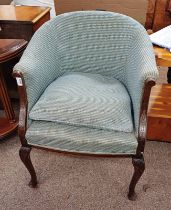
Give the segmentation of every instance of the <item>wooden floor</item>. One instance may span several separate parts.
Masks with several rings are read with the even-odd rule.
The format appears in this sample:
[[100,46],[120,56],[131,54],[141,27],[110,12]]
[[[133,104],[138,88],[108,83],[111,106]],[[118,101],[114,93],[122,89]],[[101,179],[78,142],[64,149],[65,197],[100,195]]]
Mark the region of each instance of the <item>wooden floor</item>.
[[148,114],[148,124],[147,139],[152,140],[164,141],[171,142],[171,84],[167,84],[167,76],[166,78],[167,72],[167,68],[162,68],[158,71],[160,72],[160,76],[156,86],[152,88],[149,105]]

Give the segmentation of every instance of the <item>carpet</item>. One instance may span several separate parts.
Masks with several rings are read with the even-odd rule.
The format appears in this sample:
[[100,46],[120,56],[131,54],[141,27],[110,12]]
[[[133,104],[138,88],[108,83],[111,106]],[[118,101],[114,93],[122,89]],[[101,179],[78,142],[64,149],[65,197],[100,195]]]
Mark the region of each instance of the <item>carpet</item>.
[[130,180],[133,172],[133,168],[130,158],[120,159],[122,158],[101,158],[95,157],[67,155],[35,149],[31,151],[31,158],[37,174],[39,183],[38,188],[33,189],[28,186],[30,178],[29,174],[19,158],[18,151],[20,147],[20,143],[17,136],[13,136],[0,142],[0,210],[87,210],[156,210],[171,210],[171,143],[148,141],[146,145],[145,155],[146,169],[136,188],[137,196],[137,201],[129,201],[127,198],[127,192]]

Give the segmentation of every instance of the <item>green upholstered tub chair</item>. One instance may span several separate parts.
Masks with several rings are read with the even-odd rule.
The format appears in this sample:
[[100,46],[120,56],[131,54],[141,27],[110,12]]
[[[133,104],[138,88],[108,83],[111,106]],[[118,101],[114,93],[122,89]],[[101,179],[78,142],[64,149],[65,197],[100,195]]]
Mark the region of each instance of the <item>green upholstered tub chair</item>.
[[133,200],[135,196],[134,189],[145,168],[143,156],[146,137],[147,117],[147,110],[150,92],[151,88],[154,84],[158,74],[152,47],[151,43],[145,30],[140,24],[131,18],[120,14],[110,12],[98,11],[82,11],[63,14],[56,17],[43,25],[34,35],[19,62],[14,68],[13,74],[17,81],[20,98],[19,135],[21,142],[20,157],[30,173],[31,177],[31,186],[35,187],[37,184],[36,174],[30,159],[30,152],[32,147],[52,149],[58,151],[101,156],[131,157],[133,161],[134,173],[129,188],[128,197]]

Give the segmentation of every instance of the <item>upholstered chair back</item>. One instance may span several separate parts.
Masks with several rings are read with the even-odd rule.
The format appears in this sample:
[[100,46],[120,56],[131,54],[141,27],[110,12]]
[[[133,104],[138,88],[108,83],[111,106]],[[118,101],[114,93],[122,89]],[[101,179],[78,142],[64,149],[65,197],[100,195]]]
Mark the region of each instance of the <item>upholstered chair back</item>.
[[[36,74],[33,79],[28,77],[26,72],[25,79],[26,85],[28,88],[27,92],[29,99],[29,110],[38,99],[45,89],[53,80],[67,72],[80,72],[97,73],[106,76],[112,77],[117,79],[124,84],[131,96],[135,116],[135,124],[138,125],[139,109],[142,92],[142,86],[138,84],[140,83],[144,84],[144,79],[141,78],[142,71],[146,71],[147,75],[154,70],[152,70],[151,59],[148,55],[153,56],[150,39],[149,42],[144,27],[130,17],[110,12],[94,11],[85,12],[80,12],[69,13],[60,15],[46,23],[36,32],[24,53],[19,64],[22,68],[22,63],[29,63],[26,70],[33,71],[36,67]],[[44,80],[44,83],[40,85],[39,79]],[[131,86],[133,82],[135,88],[137,83],[137,90]],[[24,75],[25,70],[21,69]],[[20,69],[19,65],[15,68]],[[139,64],[141,67],[138,71]],[[154,69],[156,66],[154,62]]]

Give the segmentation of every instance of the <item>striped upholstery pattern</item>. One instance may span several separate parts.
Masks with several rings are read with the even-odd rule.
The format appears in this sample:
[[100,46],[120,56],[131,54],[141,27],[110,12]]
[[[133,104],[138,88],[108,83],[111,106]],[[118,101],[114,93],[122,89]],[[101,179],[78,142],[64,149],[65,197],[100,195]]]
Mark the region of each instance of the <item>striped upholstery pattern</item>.
[[63,151],[67,151],[83,153],[91,154],[89,153],[98,154],[135,154],[137,146],[137,140],[135,137],[134,133],[116,132],[114,131],[93,129],[86,127],[79,127],[68,125],[64,125],[57,123],[53,122],[39,121],[33,121],[30,127],[28,128],[26,136],[28,143],[32,145],[42,146],[44,147],[51,148]]
[[107,129],[118,131],[131,132],[133,131],[132,117],[131,110],[131,103],[130,98],[124,86],[117,80],[113,78],[105,77],[98,74],[84,73],[66,73],[50,84],[46,89],[40,98],[31,110],[29,115],[30,119],[36,120],[40,120],[56,122],[74,125],[79,126],[86,126],[94,128]]
[[[48,86],[57,78],[67,72],[79,72],[97,74],[117,79],[125,86],[131,99],[133,123],[135,128],[135,132],[137,132],[139,119],[140,108],[140,104],[145,80],[149,78],[157,79],[158,74],[151,42],[144,28],[136,21],[124,15],[110,12],[96,11],[83,11],[79,12],[73,12],[60,15],[46,23],[38,30],[37,30],[24,53],[19,63],[13,69],[23,72],[28,96],[28,112],[32,108]],[[36,124],[31,124],[30,129],[34,130],[33,126]],[[43,130],[39,127],[39,133]],[[28,134],[26,138],[30,138]],[[56,135],[56,140],[59,138]],[[125,141],[125,146],[128,144]]]

